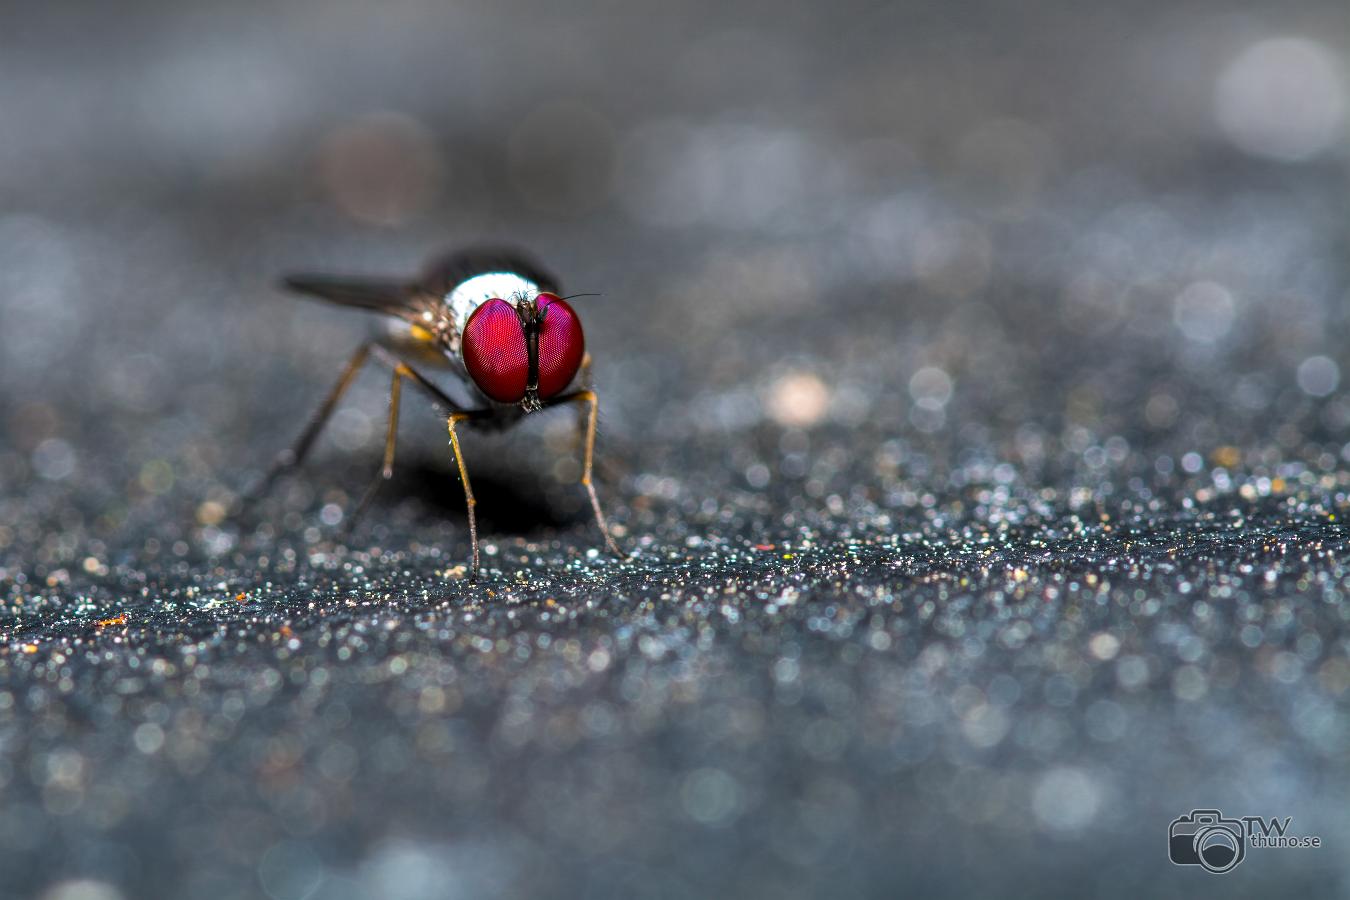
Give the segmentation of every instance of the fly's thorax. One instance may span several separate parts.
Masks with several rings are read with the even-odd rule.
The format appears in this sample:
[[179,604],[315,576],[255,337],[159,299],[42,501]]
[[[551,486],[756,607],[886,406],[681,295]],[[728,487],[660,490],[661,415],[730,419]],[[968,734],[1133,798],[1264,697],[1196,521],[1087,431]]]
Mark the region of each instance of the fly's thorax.
[[460,338],[464,333],[469,318],[480,305],[494,298],[534,298],[540,291],[539,285],[517,273],[506,271],[479,274],[465,280],[454,286],[442,299],[445,314],[453,331],[453,349],[458,352]]

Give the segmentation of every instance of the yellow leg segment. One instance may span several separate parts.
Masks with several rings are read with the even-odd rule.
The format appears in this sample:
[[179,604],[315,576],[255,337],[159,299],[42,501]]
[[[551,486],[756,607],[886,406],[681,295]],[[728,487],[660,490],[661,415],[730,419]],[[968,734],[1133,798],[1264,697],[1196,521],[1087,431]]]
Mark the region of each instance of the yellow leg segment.
[[480,565],[480,559],[475,510],[476,503],[462,453],[456,429],[459,423],[473,418],[472,414],[458,412],[450,415],[447,420],[449,437],[465,493],[472,552],[470,579],[476,579]]
[[609,550],[618,557],[623,558],[627,555],[617,546],[611,534],[592,481],[594,450],[598,416],[598,398],[594,391],[588,389],[577,392],[568,402],[588,405],[588,410],[584,422],[583,469],[581,481],[587,492],[595,518]]

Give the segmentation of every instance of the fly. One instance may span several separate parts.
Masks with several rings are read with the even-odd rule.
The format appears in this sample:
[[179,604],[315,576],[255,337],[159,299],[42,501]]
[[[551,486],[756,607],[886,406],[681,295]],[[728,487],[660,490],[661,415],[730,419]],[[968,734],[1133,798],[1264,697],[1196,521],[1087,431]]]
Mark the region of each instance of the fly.
[[[579,317],[561,293],[556,279],[519,250],[479,249],[452,253],[434,260],[417,279],[369,279],[311,274],[288,275],[282,282],[289,290],[338,305],[380,313],[402,327],[384,338],[365,342],[355,350],[338,379],[293,446],[281,454],[258,489],[264,492],[281,473],[300,465],[362,366],[373,360],[391,371],[390,408],[382,467],[348,521],[355,521],[365,511],[381,484],[393,475],[402,383],[409,380],[445,410],[449,439],[465,494],[472,551],[471,578],[476,578],[480,565],[474,496],[460,445],[459,425],[488,429],[508,427],[530,413],[564,405],[582,406],[583,468],[581,481],[607,548],[617,556],[624,556],[612,537],[592,481],[598,398],[590,386],[590,364]],[[458,403],[418,369],[448,369],[473,391],[478,404]]]

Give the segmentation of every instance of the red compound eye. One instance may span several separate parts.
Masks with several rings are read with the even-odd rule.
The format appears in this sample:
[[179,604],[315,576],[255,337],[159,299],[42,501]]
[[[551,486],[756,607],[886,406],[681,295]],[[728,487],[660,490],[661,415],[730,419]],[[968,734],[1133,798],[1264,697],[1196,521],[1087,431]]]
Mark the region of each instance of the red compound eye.
[[516,309],[502,299],[491,299],[478,306],[468,318],[463,334],[461,347],[465,366],[476,385],[491,399],[504,403],[515,403],[522,399],[526,390],[528,375],[528,354],[524,332]]
[[551,293],[540,293],[536,300],[537,306],[545,311],[538,338],[538,392],[541,399],[547,399],[561,393],[573,379],[582,361],[585,352],[583,331],[578,317],[568,303]]

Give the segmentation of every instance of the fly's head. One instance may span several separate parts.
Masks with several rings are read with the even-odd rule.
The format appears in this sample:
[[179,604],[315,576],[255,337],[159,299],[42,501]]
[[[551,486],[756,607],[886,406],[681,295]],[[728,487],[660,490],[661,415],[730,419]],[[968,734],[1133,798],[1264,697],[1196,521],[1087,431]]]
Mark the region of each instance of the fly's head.
[[547,401],[561,394],[575,377],[585,353],[584,335],[578,316],[565,300],[551,293],[543,292],[532,297],[516,296],[509,301],[498,297],[482,302],[470,315],[463,329],[460,348],[466,369],[477,387],[489,398],[500,403],[520,404],[526,412],[537,411]]

